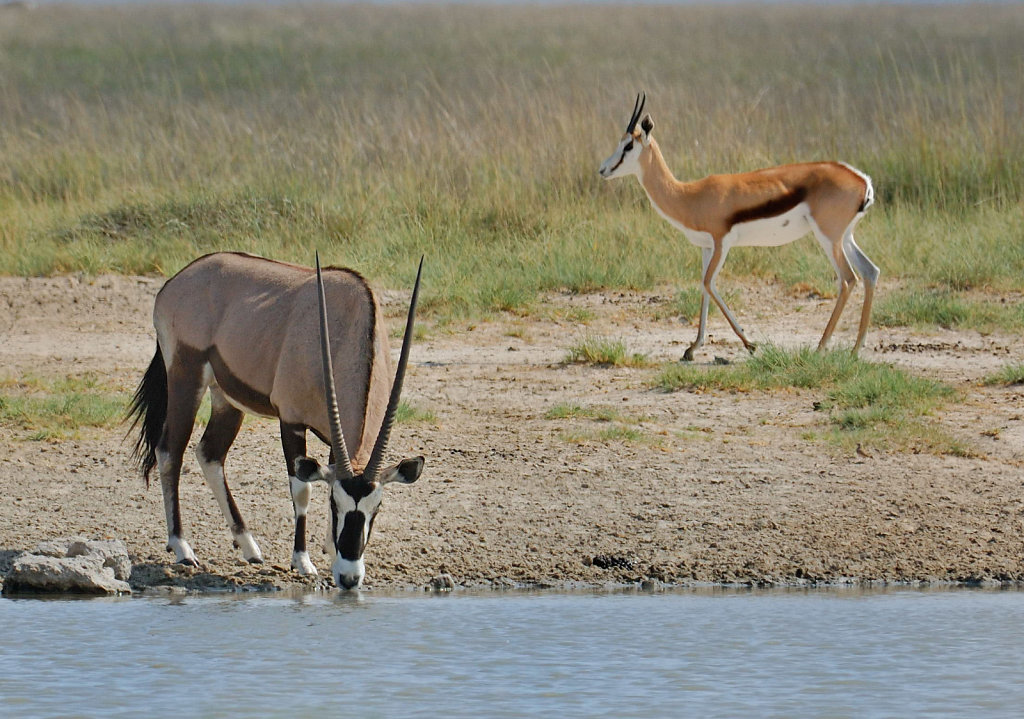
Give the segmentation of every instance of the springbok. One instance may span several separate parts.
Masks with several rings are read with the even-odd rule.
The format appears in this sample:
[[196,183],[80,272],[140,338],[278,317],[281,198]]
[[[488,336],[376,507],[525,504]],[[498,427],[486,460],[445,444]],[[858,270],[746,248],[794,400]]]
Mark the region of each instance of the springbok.
[[[198,566],[197,557],[183,535],[178,490],[182,460],[201,398],[210,389],[211,417],[195,452],[203,473],[246,560],[261,564],[263,556],[234,502],[225,478],[224,460],[246,413],[278,418],[296,522],[292,567],[305,576],[318,574],[306,549],[306,521],[312,482],[323,481],[330,486],[332,571],[337,587],[358,588],[365,574],[363,555],[382,497],[382,486],[391,482],[413,483],[420,477],[425,458],[406,459],[386,468],[381,465],[397,409],[408,360],[423,259],[411,298],[399,363],[389,393],[390,355],[378,304],[367,282],[352,269],[330,268],[322,272],[318,255],[315,270],[240,253],[216,253],[197,259],[165,283],[156,297],[153,316],[157,337],[156,352],[134,396],[129,415],[141,427],[134,455],[148,484],[151,469],[159,467],[168,531],[168,548],[179,563]],[[306,429],[330,444],[329,466],[323,467],[306,455]],[[346,437],[355,441],[355,454],[350,456]],[[336,386],[341,388],[340,410]]]
[[880,271],[854,242],[853,229],[875,198],[872,183],[866,174],[841,162],[820,162],[785,165],[738,174],[713,175],[693,182],[678,182],[670,171],[652,134],[654,124],[649,113],[640,120],[647,95],[638,95],[625,133],[613,153],[598,170],[605,180],[635,174],[657,212],[702,251],[703,290],[697,338],[684,353],[684,360],[692,361],[694,351],[704,344],[709,298],[713,299],[748,352],[754,349],[716,289],[716,278],[732,246],[781,246],[813,232],[834,267],[838,281],[838,298],[817,348],[822,349],[830,339],[859,274],[864,282],[865,294],[854,353],[862,346],[870,319],[871,303]]

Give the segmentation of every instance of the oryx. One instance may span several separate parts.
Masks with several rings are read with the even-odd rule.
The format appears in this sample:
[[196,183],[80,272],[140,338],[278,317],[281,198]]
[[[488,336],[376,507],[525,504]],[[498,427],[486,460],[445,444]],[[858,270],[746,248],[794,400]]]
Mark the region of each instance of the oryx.
[[[165,283],[156,297],[153,316],[157,337],[157,350],[134,396],[129,415],[142,427],[134,452],[146,481],[154,465],[160,474],[168,531],[168,548],[180,563],[198,566],[196,555],[183,536],[178,489],[182,459],[202,396],[210,389],[211,418],[195,450],[201,469],[226,518],[236,545],[250,563],[262,563],[262,554],[238,510],[225,479],[224,459],[240,428],[244,412],[278,418],[294,508],[295,532],[292,567],[306,575],[317,573],[306,549],[306,516],[310,499],[310,481],[324,481],[330,486],[332,571],[337,587],[358,588],[365,574],[363,554],[387,482],[415,483],[423,468],[423,457],[402,460],[396,466],[382,467],[407,365],[423,260],[411,298],[401,353],[393,384],[389,386],[390,360],[387,337],[376,299],[366,280],[353,270],[339,268],[313,269],[239,253],[215,253],[197,259]],[[329,466],[323,467],[306,455],[306,429],[331,445]]]

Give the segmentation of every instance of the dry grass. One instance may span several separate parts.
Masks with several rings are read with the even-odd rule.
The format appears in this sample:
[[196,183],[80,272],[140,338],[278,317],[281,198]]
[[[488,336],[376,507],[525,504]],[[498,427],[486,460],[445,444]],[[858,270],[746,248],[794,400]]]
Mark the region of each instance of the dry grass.
[[[198,254],[217,249],[241,249],[308,263],[316,247],[333,261],[358,266],[380,285],[408,287],[420,252],[428,253],[424,309],[447,317],[528,306],[541,291],[694,283],[700,255],[650,210],[636,182],[601,182],[595,168],[614,146],[637,90],[645,89],[668,162],[681,179],[804,159],[842,158],[874,178],[879,202],[860,227],[859,242],[884,272],[920,286],[1018,288],[1024,271],[1024,44],[1024,6],[572,6],[146,6],[100,8],[63,6],[0,15],[0,273],[43,274],[76,270],[171,273]],[[778,250],[736,250],[725,271],[832,289],[831,269],[812,240]]]

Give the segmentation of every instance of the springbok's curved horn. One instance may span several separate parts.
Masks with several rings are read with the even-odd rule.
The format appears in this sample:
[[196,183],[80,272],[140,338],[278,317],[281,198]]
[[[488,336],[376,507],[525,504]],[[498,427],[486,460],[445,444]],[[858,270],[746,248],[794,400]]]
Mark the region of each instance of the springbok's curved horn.
[[316,268],[320,326],[320,333],[323,375],[325,394],[331,437],[331,446],[334,457],[337,477],[347,479],[354,475],[341,426],[331,355],[325,292],[318,251],[316,257]]
[[642,114],[646,100],[646,92],[642,93],[638,93],[635,103],[634,109],[626,129],[626,133],[632,133],[635,129],[636,124]]
[[363,474],[364,479],[371,482],[376,481],[380,471],[384,453],[388,444],[390,432],[393,425],[399,402],[411,345],[415,311],[417,305],[423,262],[422,255],[410,303],[404,337],[398,365],[387,408],[383,421],[370,457]]

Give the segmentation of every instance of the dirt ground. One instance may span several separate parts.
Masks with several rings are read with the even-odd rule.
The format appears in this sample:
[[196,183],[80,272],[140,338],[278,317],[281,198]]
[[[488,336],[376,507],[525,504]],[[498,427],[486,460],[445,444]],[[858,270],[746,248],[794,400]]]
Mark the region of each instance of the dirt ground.
[[[846,453],[806,435],[824,423],[814,391],[662,393],[648,386],[656,370],[565,365],[566,350],[587,333],[616,338],[655,361],[678,360],[696,330],[665,311],[673,291],[552,296],[530,317],[510,316],[453,331],[430,328],[414,348],[404,399],[437,419],[398,425],[390,447],[393,458],[424,454],[428,464],[418,484],[390,486],[368,550],[366,586],[373,588],[425,587],[443,572],[467,587],[588,586],[629,582],[782,584],[823,582],[1024,580],[1024,387],[984,387],[978,379],[1024,356],[1023,338],[964,332],[871,328],[863,355],[952,383],[964,394],[932,419],[975,449],[975,458],[884,452]],[[229,483],[267,561],[261,567],[244,564],[190,453],[181,485],[186,532],[203,567],[179,567],[165,550],[166,532],[158,481],[147,488],[130,466],[126,428],[84,431],[78,439],[54,442],[31,441],[24,432],[0,427],[0,572],[16,555],[43,540],[72,535],[124,539],[134,559],[134,588],[170,585],[201,589],[330,586],[328,560],[320,550],[327,524],[327,490],[316,486],[310,520],[311,548],[322,577],[307,581],[289,570],[292,532],[291,507],[275,421],[248,418],[228,460]],[[73,278],[0,278],[0,377],[96,374],[125,391],[133,390],[155,349],[150,308],[161,279],[113,276]],[[774,286],[744,286],[739,314],[752,339],[790,346],[816,343],[833,304],[829,299],[790,296]],[[717,315],[697,363],[743,359],[742,346]],[[621,421],[547,418],[550,409],[565,404],[616,411]],[[398,327],[408,297],[391,291],[383,297],[390,325]],[[835,339],[850,343],[861,297],[856,295]],[[612,426],[629,426],[633,437],[601,437]],[[585,308],[591,318],[585,326],[569,319]]]

